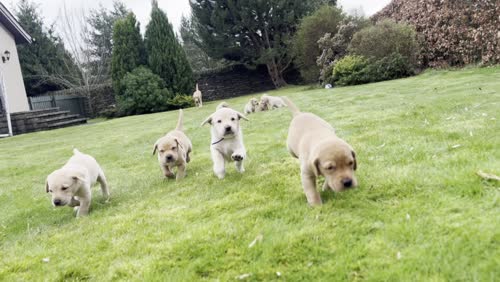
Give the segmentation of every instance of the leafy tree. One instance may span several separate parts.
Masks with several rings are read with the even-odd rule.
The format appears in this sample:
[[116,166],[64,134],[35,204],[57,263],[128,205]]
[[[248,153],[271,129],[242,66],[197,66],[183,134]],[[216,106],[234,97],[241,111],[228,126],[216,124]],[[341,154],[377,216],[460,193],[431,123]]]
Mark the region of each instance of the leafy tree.
[[89,27],[89,34],[85,39],[88,46],[88,54],[91,59],[88,66],[91,72],[102,77],[102,80],[107,80],[110,75],[113,44],[113,26],[116,21],[127,16],[128,12],[124,4],[118,0],[113,1],[113,10],[108,10],[101,5],[99,9],[91,10],[87,20]]
[[301,18],[317,8],[326,1],[312,0],[308,1],[300,0],[242,0],[238,1],[220,0],[191,0],[190,4],[192,9],[193,17],[197,19],[195,23],[197,32],[201,40],[201,45],[208,55],[216,59],[224,59],[251,64],[265,64],[275,86],[280,87],[286,85],[283,75],[291,64],[293,58],[289,55],[288,48],[292,37]]
[[188,60],[193,70],[199,71],[213,69],[224,66],[227,64],[224,60],[216,60],[210,57],[204,50],[199,47],[200,40],[193,23],[194,18],[188,18],[183,16],[181,19],[180,34],[182,41],[182,45],[185,52]]
[[122,94],[122,89],[121,80],[126,74],[141,65],[145,65],[145,52],[144,43],[140,31],[140,24],[136,20],[134,13],[129,13],[125,18],[117,20],[114,25],[113,32],[113,47],[112,54],[111,71],[113,83],[113,87],[116,95]]
[[18,20],[25,30],[33,37],[33,44],[25,44],[17,46],[25,86],[28,96],[35,96],[46,92],[69,88],[80,85],[81,77],[73,59],[65,49],[62,40],[55,34],[53,26],[46,27],[36,5],[27,0],[22,0],[18,5],[15,14]]
[[190,93],[193,88],[194,82],[191,68],[187,59],[186,55],[173,30],[172,26],[169,22],[166,14],[159,8],[156,0],[152,0],[152,4],[151,19],[146,28],[145,39],[145,44],[148,55],[148,65],[153,72],[161,77],[165,82],[167,87],[174,93]]
[[313,82],[317,81],[320,71],[316,62],[317,57],[321,55],[321,51],[318,45],[318,40],[323,37],[326,33],[335,34],[337,33],[341,22],[345,17],[341,9],[334,6],[326,5],[320,8],[312,14],[303,18],[293,39],[293,51],[296,57],[295,64],[297,65],[304,80],[308,82]]

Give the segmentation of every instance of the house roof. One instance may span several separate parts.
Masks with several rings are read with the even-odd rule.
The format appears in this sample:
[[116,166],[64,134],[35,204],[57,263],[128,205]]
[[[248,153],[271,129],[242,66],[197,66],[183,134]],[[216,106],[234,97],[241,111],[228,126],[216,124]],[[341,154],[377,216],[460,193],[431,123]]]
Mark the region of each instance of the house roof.
[[0,1],[0,22],[14,37],[16,44],[28,43],[32,43],[32,37],[24,30],[20,24],[4,5]]

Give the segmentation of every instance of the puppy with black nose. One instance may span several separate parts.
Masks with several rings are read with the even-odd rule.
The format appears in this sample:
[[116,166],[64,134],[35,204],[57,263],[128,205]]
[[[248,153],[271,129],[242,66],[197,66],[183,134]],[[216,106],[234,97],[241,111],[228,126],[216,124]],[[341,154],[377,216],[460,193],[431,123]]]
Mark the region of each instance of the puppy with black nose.
[[287,147],[290,154],[294,157],[299,159],[300,165],[302,184],[307,200],[310,205],[321,205],[322,203],[320,195],[316,189],[316,179],[322,175],[325,179],[323,190],[328,189],[335,191],[341,191],[358,186],[354,173],[357,168],[356,154],[351,146],[346,142],[337,136],[332,126],[324,120],[314,114],[300,112],[298,108],[289,100],[285,97],[281,97],[293,114],[293,118],[290,124],[287,141]]
[[[176,128],[157,140],[154,145],[153,156],[158,150],[158,159],[160,167],[162,170],[165,177],[172,178],[175,176],[178,181],[186,176],[186,167],[190,160],[190,154],[192,150],[192,144],[190,140],[183,131],[183,111],[180,109]],[[174,175],[173,170],[177,166],[177,176]]]
[[53,172],[47,177],[46,184],[46,192],[52,194],[52,204],[55,206],[64,206],[77,207],[77,216],[84,216],[88,215],[91,202],[91,188],[96,182],[100,183],[101,189],[104,197],[109,199],[109,192],[105,176],[103,171],[95,159],[91,156],[80,152],[74,148],[73,155],[63,167]]
[[246,150],[243,141],[243,134],[240,125],[240,119],[248,120],[244,115],[228,107],[223,107],[218,109],[204,121],[201,125],[208,123],[211,125],[211,145],[210,147],[213,164],[213,170],[215,174],[219,179],[223,179],[225,176],[225,162],[234,161],[236,169],[243,174],[244,170],[243,162],[246,157]]

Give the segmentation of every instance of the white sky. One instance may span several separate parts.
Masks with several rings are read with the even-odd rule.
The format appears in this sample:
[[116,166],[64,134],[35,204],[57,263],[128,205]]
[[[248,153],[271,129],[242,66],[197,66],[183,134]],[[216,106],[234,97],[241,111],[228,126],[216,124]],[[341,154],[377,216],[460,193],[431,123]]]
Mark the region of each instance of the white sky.
[[[112,0],[31,0],[38,4],[45,22],[49,24],[56,22],[61,14],[61,7],[65,4],[69,10],[78,11],[98,8],[100,4],[107,8],[112,8]],[[167,13],[169,20],[173,25],[175,30],[178,31],[182,15],[189,15],[190,11],[189,0],[158,0],[159,6]],[[391,1],[389,0],[339,0],[338,4],[343,7],[345,11],[349,12],[355,9],[363,9],[365,16],[370,16],[381,9]],[[141,24],[142,31],[149,21],[149,16],[151,8],[151,1],[147,0],[122,0],[128,9],[132,10]],[[15,7],[20,0],[1,0],[11,11]]]

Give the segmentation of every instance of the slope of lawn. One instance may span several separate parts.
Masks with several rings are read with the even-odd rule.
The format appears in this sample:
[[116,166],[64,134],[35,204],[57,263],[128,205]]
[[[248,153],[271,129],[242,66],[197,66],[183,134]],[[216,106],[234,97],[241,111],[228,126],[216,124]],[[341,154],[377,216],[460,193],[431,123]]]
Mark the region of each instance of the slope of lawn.
[[[287,154],[285,142],[291,116],[286,109],[254,114],[242,125],[248,154],[245,173],[240,176],[230,164],[224,181],[213,176],[209,148],[209,128],[199,125],[214,109],[218,102],[207,103],[202,109],[185,109],[185,127],[194,147],[187,178],[181,182],[163,179],[152,150],[155,140],[176,125],[177,111],[92,122],[88,125],[18,136],[0,140],[0,280],[11,281],[36,280],[165,280],[176,281],[244,279],[250,281],[286,280],[290,281],[379,280],[402,281],[492,281],[500,278],[500,183],[479,178],[478,170],[500,175],[500,67],[451,71],[429,71],[417,77],[360,86],[324,90],[305,87],[291,87],[269,93],[273,95],[287,95],[304,111],[316,113],[334,125],[338,134],[355,148],[358,158],[358,188],[344,193],[321,192],[325,204],[317,209],[308,207],[300,183],[298,161]],[[104,168],[111,186],[112,200],[105,204],[98,187],[94,187],[94,199],[89,217],[75,219],[70,208],[53,208],[44,189],[45,177],[69,158],[73,147],[94,156]],[[240,111],[250,96],[226,100]]]

